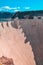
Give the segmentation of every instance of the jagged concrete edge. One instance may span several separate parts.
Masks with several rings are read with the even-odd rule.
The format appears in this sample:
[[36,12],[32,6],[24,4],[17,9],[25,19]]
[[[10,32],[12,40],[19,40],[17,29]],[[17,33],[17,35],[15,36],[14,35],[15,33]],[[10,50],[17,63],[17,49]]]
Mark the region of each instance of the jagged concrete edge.
[[[20,24],[19,27],[20,25],[19,29],[22,34],[24,33],[24,42],[27,38],[24,32],[22,27],[21,26]],[[35,58],[34,56],[34,60],[35,64],[36,64]],[[34,55],[33,48],[32,51],[33,55]],[[31,47],[32,48],[31,44],[29,44]],[[27,43],[26,41],[25,45]],[[22,30],[21,31],[21,29],[22,29]],[[28,42],[29,42],[29,41],[28,40]]]

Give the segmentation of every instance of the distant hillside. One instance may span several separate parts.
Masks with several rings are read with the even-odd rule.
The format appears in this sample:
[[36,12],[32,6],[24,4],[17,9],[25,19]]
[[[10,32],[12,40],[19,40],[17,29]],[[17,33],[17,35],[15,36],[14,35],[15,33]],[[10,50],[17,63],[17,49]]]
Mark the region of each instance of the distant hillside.
[[0,12],[0,19],[6,19],[4,18],[8,19],[12,17],[13,15],[13,13],[7,12]]
[[13,20],[16,16],[17,17],[21,19],[22,18],[26,19],[25,18],[37,16],[43,16],[43,10],[39,10],[41,11],[28,11],[20,12],[16,12],[12,18]]
[[14,13],[6,12],[0,12],[0,20],[3,19],[13,19],[17,17],[21,19],[21,18],[25,18],[23,19],[27,18],[31,17],[31,18],[35,16],[43,16],[43,10],[39,11],[30,11],[18,12]]

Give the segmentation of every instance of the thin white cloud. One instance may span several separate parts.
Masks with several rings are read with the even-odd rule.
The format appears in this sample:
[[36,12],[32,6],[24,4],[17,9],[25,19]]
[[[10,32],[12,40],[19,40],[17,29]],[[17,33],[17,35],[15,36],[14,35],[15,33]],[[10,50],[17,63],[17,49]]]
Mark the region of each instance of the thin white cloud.
[[24,7],[24,9],[30,9],[30,7]]
[[1,11],[2,11],[1,7],[0,10]]
[[1,6],[0,11],[5,10],[15,10],[20,9],[20,7],[16,7],[4,6],[5,7],[2,7]]
[[13,7],[6,6],[2,7],[2,8],[10,10],[15,9],[17,9],[17,7],[11,8]]
[[20,9],[20,7],[16,7],[19,9]]
[[16,12],[21,11],[17,9],[15,10],[13,11]]
[[8,10],[12,9],[8,6],[4,6],[4,7],[1,8],[4,9],[10,9]]
[[[16,12],[21,10],[21,7],[20,6],[16,7],[4,6],[0,8],[0,11],[11,11],[9,10]],[[22,10],[29,10],[31,8],[27,6],[25,7],[23,7]]]

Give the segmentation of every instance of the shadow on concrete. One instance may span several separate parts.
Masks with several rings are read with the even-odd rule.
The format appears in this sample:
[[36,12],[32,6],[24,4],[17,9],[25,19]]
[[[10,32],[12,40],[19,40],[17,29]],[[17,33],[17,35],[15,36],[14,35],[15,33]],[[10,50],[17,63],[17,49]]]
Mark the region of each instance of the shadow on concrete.
[[[32,46],[32,50],[34,54],[34,58],[36,62],[36,65],[43,65],[43,20],[39,19],[41,20],[37,19],[19,19],[19,24],[23,30],[23,32],[24,32],[26,37],[25,44],[29,41],[30,41],[30,45]],[[13,24],[15,25],[15,23]],[[15,27],[16,26],[14,26],[14,27]]]

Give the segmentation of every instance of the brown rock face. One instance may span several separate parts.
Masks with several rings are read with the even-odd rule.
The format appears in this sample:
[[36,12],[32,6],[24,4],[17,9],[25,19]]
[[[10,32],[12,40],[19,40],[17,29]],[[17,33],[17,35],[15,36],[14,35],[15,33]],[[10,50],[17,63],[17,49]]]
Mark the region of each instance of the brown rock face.
[[12,58],[8,58],[3,56],[1,57],[0,58],[0,65],[14,65]]

